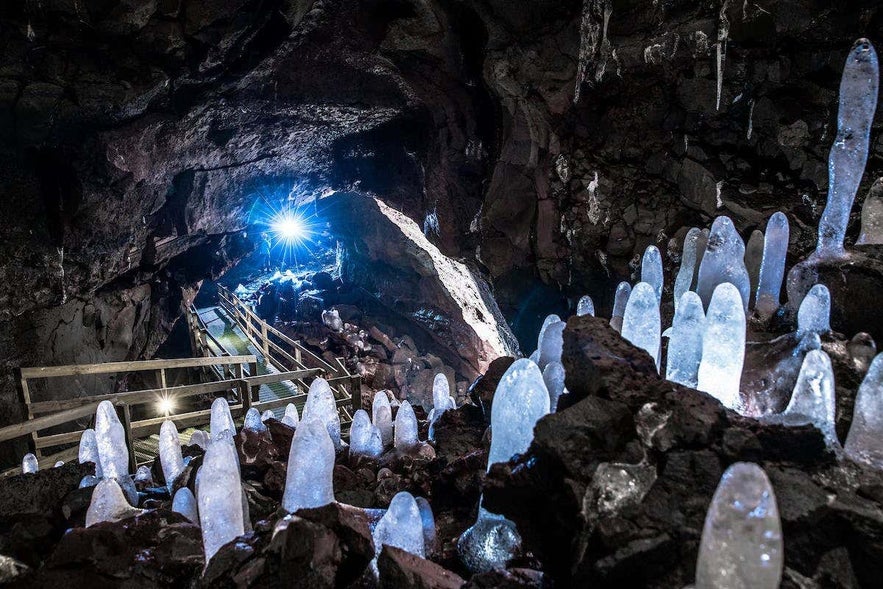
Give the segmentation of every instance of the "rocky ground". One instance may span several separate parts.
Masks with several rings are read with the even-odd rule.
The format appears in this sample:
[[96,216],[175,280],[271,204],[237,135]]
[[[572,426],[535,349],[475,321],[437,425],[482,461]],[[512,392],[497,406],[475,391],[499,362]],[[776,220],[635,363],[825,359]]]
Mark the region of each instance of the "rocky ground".
[[[641,587],[680,588],[692,583],[702,524],[715,487],[727,466],[739,460],[759,463],[771,478],[781,515],[785,544],[784,588],[875,587],[883,571],[883,474],[845,461],[827,448],[816,428],[767,425],[732,413],[706,394],[661,380],[650,357],[621,339],[601,318],[573,317],[567,323],[563,356],[569,393],[559,403],[559,410],[539,421],[529,452],[486,471],[489,415],[496,383],[512,359],[500,358],[470,387],[468,403],[444,414],[435,427],[435,441],[409,456],[390,451],[376,460],[339,454],[334,471],[335,504],[286,517],[278,508],[284,487],[286,460],[293,430],[273,419],[267,435],[243,430],[236,439],[253,530],[222,548],[205,571],[198,527],[169,510],[168,494],[147,489],[140,505],[152,510],[128,520],[82,528],[91,489],[76,489],[79,479],[93,467],[72,464],[0,481],[0,553],[5,554],[2,577],[18,587],[52,587],[73,582],[78,586],[367,587],[378,584],[365,568],[374,553],[369,529],[378,516],[370,509],[386,507],[396,492],[404,490],[429,499],[436,517],[437,539],[426,560],[386,548],[378,562],[381,587]],[[483,491],[485,506],[516,521],[525,549],[505,570],[471,576],[456,557],[455,540],[475,520],[478,498]],[[862,371],[836,336],[823,344],[834,360],[839,383],[860,377]],[[184,449],[193,459],[174,485],[191,485],[203,451],[196,446]],[[849,423],[849,402],[838,407],[838,417]],[[158,461],[153,467],[154,480],[163,483]],[[420,411],[422,439],[426,439],[426,424]]]

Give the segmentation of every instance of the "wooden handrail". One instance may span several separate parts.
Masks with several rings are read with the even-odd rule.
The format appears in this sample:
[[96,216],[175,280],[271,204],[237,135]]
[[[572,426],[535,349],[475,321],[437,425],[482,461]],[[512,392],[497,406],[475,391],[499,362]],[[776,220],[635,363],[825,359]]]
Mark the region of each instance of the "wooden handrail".
[[175,359],[165,359],[117,362],[113,362],[98,364],[72,365],[41,367],[21,368],[21,377],[26,379],[43,378],[51,378],[67,376],[114,373],[121,372],[135,372],[160,369],[185,368],[219,365],[246,364],[257,361],[253,354],[236,356],[216,357],[218,356]]

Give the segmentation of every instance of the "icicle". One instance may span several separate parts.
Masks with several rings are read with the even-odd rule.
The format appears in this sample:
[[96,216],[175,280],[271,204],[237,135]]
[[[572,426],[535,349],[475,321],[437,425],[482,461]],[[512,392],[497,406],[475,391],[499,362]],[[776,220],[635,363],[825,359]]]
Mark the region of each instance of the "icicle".
[[755,307],[761,319],[766,319],[772,316],[779,307],[780,292],[784,274],[786,257],[790,232],[787,217],[781,212],[775,212],[768,221],[764,238],[764,245],[757,290]]
[[91,462],[95,464],[95,477],[102,478],[103,476],[94,429],[86,429],[81,436],[78,453],[78,459],[79,463]]
[[695,389],[698,384],[698,372],[702,354],[703,344],[703,336],[705,329],[705,315],[701,300],[695,292],[685,291],[674,315],[672,333],[668,348],[666,372],[666,379]]
[[698,373],[698,389],[714,396],[726,407],[737,410],[741,405],[739,390],[744,359],[746,323],[741,296],[737,288],[728,282],[720,285],[714,290],[708,310],[703,338],[703,351]]
[[565,392],[565,370],[563,365],[559,362],[550,362],[543,371],[543,380],[549,392],[550,400],[550,412],[556,412],[558,401],[560,397]]
[[797,337],[801,338],[808,333],[813,332],[819,334],[824,334],[830,332],[830,294],[826,286],[822,284],[815,284],[804,298],[799,308],[797,318],[798,322]]
[[417,497],[415,500],[419,509],[422,525],[424,544],[424,551],[427,556],[434,550],[436,539],[436,526],[434,517],[431,506],[425,497]]
[[336,450],[341,449],[340,420],[334,396],[330,386],[324,378],[317,378],[311,383],[303,412],[303,420],[318,419],[324,423]]
[[178,431],[174,423],[170,419],[163,422],[160,430],[158,447],[162,470],[166,482],[166,486],[171,490],[174,482],[184,468],[181,448]]
[[852,460],[869,465],[879,470],[883,470],[883,353],[876,356],[871,363],[867,373],[858,390],[855,402],[853,417],[844,448],[846,455]]
[[419,444],[418,435],[418,427],[417,420],[412,407],[408,401],[403,401],[396,415],[394,425],[394,445],[396,450],[403,452],[407,452],[413,449]]
[[627,303],[631,293],[631,285],[627,282],[620,282],[617,287],[615,294],[614,305],[610,324],[612,328],[621,333],[623,319]]
[[585,295],[579,299],[576,308],[576,316],[583,316],[587,315],[594,316],[595,312],[594,304],[590,296]]
[[22,474],[30,474],[35,473],[39,471],[39,467],[37,457],[32,453],[28,453],[22,458],[21,469]]
[[191,522],[199,525],[198,513],[196,500],[189,488],[183,486],[174,495],[171,509],[187,518]]
[[686,235],[684,241],[680,268],[676,276],[674,287],[674,303],[676,311],[683,293],[691,289],[694,275],[696,270],[698,242],[702,234],[700,229],[694,227],[689,230]]
[[293,403],[287,403],[284,414],[281,422],[289,426],[289,427],[296,428],[299,422],[299,416],[298,411],[296,407]]
[[744,257],[744,261],[749,279],[749,307],[753,309],[755,301],[755,295],[759,280],[759,275],[764,245],[764,234],[759,230],[754,230],[751,235],[747,244]]
[[777,589],[781,580],[784,557],[781,523],[773,489],[764,471],[757,464],[738,462],[729,467],[721,478],[707,513],[700,543],[696,574],[695,589]]
[[718,216],[712,224],[705,252],[700,265],[697,291],[706,308],[717,286],[724,283],[730,283],[734,285],[740,294],[743,304],[743,311],[747,313],[749,298],[749,281],[748,272],[744,263],[745,247],[731,220],[725,216]]
[[628,300],[623,321],[622,332],[622,337],[637,347],[646,350],[659,368],[660,354],[661,322],[659,307],[654,289],[651,285],[641,282],[635,286]]
[[[241,483],[235,449],[232,444],[217,442],[224,439],[223,433],[218,433],[223,437],[214,439],[205,453],[203,465],[198,472],[197,485],[197,497],[200,527],[202,532],[205,560],[207,564],[219,549],[225,544],[244,533],[244,526]],[[229,436],[229,429],[225,429],[226,435]],[[289,465],[289,477],[292,469]]]
[[198,446],[204,450],[206,450],[209,444],[209,438],[208,434],[204,431],[200,430],[195,430],[192,434],[190,438],[189,445],[193,445]]
[[851,49],[844,68],[839,92],[838,131],[829,156],[829,188],[827,202],[819,224],[818,243],[814,257],[821,259],[835,259],[844,256],[843,241],[853,202],[867,162],[870,130],[876,109],[879,83],[879,67],[876,53],[869,40],[863,38],[856,41]]
[[657,305],[661,303],[662,292],[663,288],[663,270],[661,254],[658,248],[653,245],[649,245],[646,249],[643,255],[641,267],[641,281],[652,286],[656,295]]
[[113,522],[137,515],[144,511],[134,508],[128,503],[118,482],[114,479],[107,478],[98,482],[92,494],[91,502],[87,511],[85,520],[86,528],[101,522]]
[[728,7],[728,0],[724,0],[719,13],[719,19],[717,33],[716,57],[717,77],[716,110],[720,111],[720,106],[723,82],[724,64],[729,31],[729,21],[726,15],[726,11]]
[[393,442],[393,424],[391,414],[391,407],[388,397],[384,391],[377,391],[374,396],[372,404],[372,423],[379,429],[384,448],[389,447]]
[[286,483],[281,507],[292,514],[301,508],[318,507],[334,502],[333,476],[335,448],[322,421],[318,419],[308,419],[305,410],[305,419],[296,430],[292,440],[288,464]]

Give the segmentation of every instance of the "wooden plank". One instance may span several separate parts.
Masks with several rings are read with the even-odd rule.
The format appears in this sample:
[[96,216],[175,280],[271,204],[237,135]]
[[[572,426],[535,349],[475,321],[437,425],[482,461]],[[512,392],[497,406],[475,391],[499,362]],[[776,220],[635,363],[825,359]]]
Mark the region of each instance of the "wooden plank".
[[20,423],[0,428],[0,441],[4,441],[16,438],[27,434],[59,425],[94,413],[98,405],[97,401],[84,406],[51,415],[36,418]]
[[175,359],[165,359],[119,362],[113,362],[97,364],[21,368],[22,378],[49,378],[67,376],[124,372],[134,372],[164,368],[186,368],[216,365],[240,364],[256,361],[256,357],[252,355],[244,355],[240,356]]
[[254,402],[252,406],[258,409],[261,413],[268,409],[274,409],[287,406],[289,403],[293,403],[298,407],[298,411],[301,412],[306,401],[307,395],[303,393],[298,395],[265,401]]
[[249,377],[244,380],[253,386],[257,386],[285,381],[289,381],[316,376],[321,373],[321,369],[305,369],[301,370],[291,371],[262,375],[254,377]]
[[[208,424],[210,419],[211,409],[197,411],[165,417],[152,418],[136,421],[132,423],[133,438],[140,438],[148,436],[158,432],[163,422],[168,419],[174,422],[179,429]],[[230,405],[231,414],[235,418],[243,414],[242,406],[238,404]]]

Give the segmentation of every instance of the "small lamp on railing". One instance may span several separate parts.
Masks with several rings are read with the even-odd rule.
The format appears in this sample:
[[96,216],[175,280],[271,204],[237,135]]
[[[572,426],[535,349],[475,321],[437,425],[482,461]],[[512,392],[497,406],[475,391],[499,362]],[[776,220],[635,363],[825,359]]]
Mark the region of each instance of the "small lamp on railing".
[[167,396],[162,396],[158,401],[157,406],[157,410],[165,416],[170,415],[173,411],[175,407],[174,401],[171,397]]

